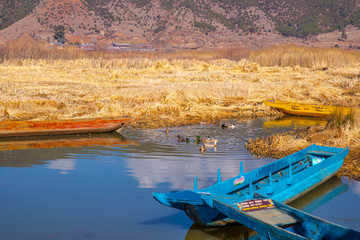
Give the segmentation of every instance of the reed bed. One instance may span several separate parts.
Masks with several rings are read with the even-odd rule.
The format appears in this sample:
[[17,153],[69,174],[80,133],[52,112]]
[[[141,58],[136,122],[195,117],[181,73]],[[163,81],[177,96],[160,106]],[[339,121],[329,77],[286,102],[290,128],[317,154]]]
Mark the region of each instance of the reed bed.
[[[338,175],[345,176],[360,180],[360,123],[359,112],[351,113],[351,116],[340,116],[336,113],[332,116],[328,118],[328,123],[326,126],[306,128],[307,129],[299,129],[285,133],[275,134],[269,137],[249,139],[245,146],[250,151],[257,157],[269,157],[280,158],[300,150],[310,145],[314,144],[338,147],[350,147],[349,156],[344,161],[344,165],[338,173]],[[343,119],[339,123],[339,119]]]
[[313,48],[303,47],[292,45],[280,45],[282,46],[273,47],[252,52],[250,56],[250,60],[257,62],[261,66],[276,66],[283,67],[290,66],[292,67],[297,66],[310,68],[315,69],[320,69],[335,68],[353,66],[358,66],[360,62],[360,55],[359,51],[355,50],[343,50],[336,48]]
[[2,48],[0,46],[0,61],[18,59],[40,59],[63,60],[92,59],[112,59],[117,58],[130,59],[143,58],[155,60],[162,59],[172,60],[177,59],[188,59],[205,60],[205,61],[217,59],[228,59],[237,61],[249,57],[251,50],[238,45],[231,45],[222,48],[207,50],[181,50],[181,51],[174,49],[166,50],[166,49],[154,51],[107,51],[104,46],[95,46],[95,51],[86,51],[76,47],[77,46],[70,46],[64,47],[52,46],[44,42],[39,42],[32,39],[20,39],[7,42],[6,46]]
[[[171,53],[159,52],[114,53],[102,51],[86,52],[73,48],[59,49],[40,44],[26,44],[16,41],[0,50],[0,120],[40,120],[101,117],[131,116],[139,119],[132,126],[142,128],[156,128],[216,121],[233,118],[254,118],[279,114],[263,104],[263,100],[276,99],[307,104],[314,104],[359,107],[360,101],[360,52],[334,49],[303,48],[292,46],[283,46],[253,52],[249,58],[250,52],[240,48],[231,48],[214,51],[184,51]],[[325,128],[314,127],[304,131],[276,135],[266,138],[250,139],[247,146],[255,155],[281,157],[311,144],[316,143],[334,146],[350,146],[350,155],[340,173],[353,177],[359,176],[360,162],[360,127],[358,113],[346,119],[334,117],[332,123]]]
[[129,115],[139,118],[144,127],[172,126],[206,121],[210,122],[226,118],[258,117],[272,114],[269,108],[263,105],[262,101],[268,99],[279,99],[304,103],[349,106],[359,105],[360,78],[347,75],[348,72],[360,72],[360,66],[351,66],[331,69],[324,71],[301,67],[262,67],[257,63],[244,59],[237,61],[225,59],[204,60],[190,59],[158,59],[133,57],[129,58],[36,59],[26,58],[3,59],[0,65],[0,120],[51,119],[85,118],[90,117],[107,117],[123,115]]

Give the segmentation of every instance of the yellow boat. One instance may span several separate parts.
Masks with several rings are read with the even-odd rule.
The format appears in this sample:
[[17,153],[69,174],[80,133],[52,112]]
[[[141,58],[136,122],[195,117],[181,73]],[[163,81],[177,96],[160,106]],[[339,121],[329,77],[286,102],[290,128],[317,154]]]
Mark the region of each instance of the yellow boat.
[[284,101],[275,100],[273,101],[264,101],[264,104],[268,106],[276,108],[279,111],[285,114],[299,116],[323,117],[327,117],[334,113],[338,112],[344,115],[351,113],[352,109],[348,107],[325,106],[321,105],[315,105],[301,104],[288,102]]

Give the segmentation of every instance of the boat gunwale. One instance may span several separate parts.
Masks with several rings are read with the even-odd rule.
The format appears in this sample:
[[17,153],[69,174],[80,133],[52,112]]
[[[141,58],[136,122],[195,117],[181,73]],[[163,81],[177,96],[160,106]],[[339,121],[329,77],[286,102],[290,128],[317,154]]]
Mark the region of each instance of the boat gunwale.
[[79,119],[59,120],[53,121],[49,120],[43,121],[9,121],[0,123],[0,127],[4,127],[8,124],[9,129],[13,126],[13,130],[6,130],[0,130],[0,138],[13,137],[29,136],[60,135],[79,134],[92,133],[103,133],[107,132],[118,131],[122,128],[127,124],[135,120],[134,118],[129,117],[125,117],[113,118],[109,118]]
[[[236,192],[248,184],[252,180],[247,178],[247,175],[257,175],[257,179],[254,179],[252,182],[258,181],[258,179],[262,179],[268,177],[268,174],[270,171],[265,171],[267,174],[262,176],[258,176],[260,171],[264,169],[272,169],[272,176],[276,172],[281,171],[280,168],[276,168],[276,165],[283,165],[282,169],[288,168],[290,164],[294,165],[293,164],[304,159],[296,159],[295,156],[305,153],[314,149],[318,147],[323,147],[318,145],[314,144],[299,151],[284,157],[275,161],[262,166],[249,172],[244,173],[243,175],[245,178],[245,182],[239,185],[229,187],[229,189],[226,193],[232,192]],[[233,181],[237,178],[242,176],[238,175],[225,181],[215,183],[215,184],[206,188],[205,188],[198,191],[209,192],[208,190],[216,190],[212,188],[220,188],[221,186],[228,185],[229,181]],[[325,149],[331,148],[331,149],[335,150],[334,155],[327,158],[328,159],[334,157],[346,150],[349,148],[337,148],[325,147]],[[222,191],[225,189],[221,189]]]

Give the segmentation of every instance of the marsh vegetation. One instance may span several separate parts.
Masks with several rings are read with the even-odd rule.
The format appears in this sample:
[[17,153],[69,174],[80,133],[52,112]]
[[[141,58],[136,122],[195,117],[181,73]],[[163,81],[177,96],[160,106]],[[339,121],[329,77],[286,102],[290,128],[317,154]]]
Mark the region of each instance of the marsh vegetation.
[[[0,120],[35,120],[127,116],[139,118],[134,127],[153,128],[191,124],[201,122],[210,122],[234,118],[254,118],[264,116],[275,116],[279,114],[263,104],[263,100],[276,99],[301,103],[358,107],[360,102],[360,52],[348,50],[307,48],[291,46],[283,46],[251,52],[243,49],[224,49],[216,51],[204,51],[161,53],[132,53],[82,52],[77,49],[51,49],[41,45],[21,47],[16,41],[1,51],[0,78]],[[351,156],[359,157],[360,144],[359,135],[360,130],[358,114],[355,110],[352,117],[352,123],[344,122],[324,129],[312,128],[299,137],[290,134],[278,136],[276,140],[271,140],[269,147],[274,152],[282,153],[296,151],[298,147],[314,143],[351,147]],[[257,144],[254,149],[260,149]]]

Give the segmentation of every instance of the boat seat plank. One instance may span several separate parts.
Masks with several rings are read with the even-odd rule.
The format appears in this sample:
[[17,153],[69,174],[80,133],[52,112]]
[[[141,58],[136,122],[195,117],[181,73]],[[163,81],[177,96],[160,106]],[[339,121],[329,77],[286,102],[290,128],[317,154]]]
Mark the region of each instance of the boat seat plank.
[[281,226],[284,225],[288,225],[293,224],[299,222],[299,220],[284,212],[278,209],[274,208],[275,209],[267,209],[250,212],[249,214],[256,218],[269,224]]
[[333,152],[321,151],[308,151],[308,154],[318,155],[327,156],[332,156],[337,154]]

